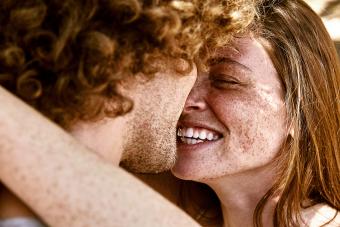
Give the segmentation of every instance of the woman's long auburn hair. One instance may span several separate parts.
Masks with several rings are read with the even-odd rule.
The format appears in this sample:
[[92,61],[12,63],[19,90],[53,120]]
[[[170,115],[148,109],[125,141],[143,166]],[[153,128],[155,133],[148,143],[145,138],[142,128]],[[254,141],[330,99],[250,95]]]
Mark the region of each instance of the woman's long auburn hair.
[[254,34],[266,49],[283,83],[286,94],[285,98],[288,115],[294,134],[287,139],[287,148],[278,156],[278,161],[281,171],[274,185],[258,204],[254,214],[254,220],[255,226],[261,226],[261,213],[267,199],[274,195],[280,195],[274,214],[274,226],[299,226],[301,209],[320,203],[324,203],[336,210],[340,210],[340,78],[340,63],[335,46],[330,37],[319,16],[302,0],[265,0],[259,8],[258,18],[252,26],[255,30]]
[[[336,210],[340,210],[340,72],[340,62],[334,45],[319,16],[302,0],[263,0],[258,5],[258,11],[257,18],[249,28],[249,33],[265,47],[281,79],[285,92],[285,100],[289,122],[294,133],[287,137],[286,148],[281,151],[276,161],[280,170],[272,188],[268,191],[258,203],[253,216],[254,226],[262,226],[262,211],[269,198],[280,196],[274,212],[273,226],[300,226],[302,221],[301,212],[304,208],[320,203],[324,203]],[[181,191],[181,204],[185,207],[189,204],[191,212],[195,210],[199,212],[194,214],[199,222],[207,226],[217,226],[223,222],[218,198],[204,185],[191,182],[183,182],[183,187]],[[203,195],[196,192],[200,190],[206,194],[207,199],[196,204],[192,199]]]

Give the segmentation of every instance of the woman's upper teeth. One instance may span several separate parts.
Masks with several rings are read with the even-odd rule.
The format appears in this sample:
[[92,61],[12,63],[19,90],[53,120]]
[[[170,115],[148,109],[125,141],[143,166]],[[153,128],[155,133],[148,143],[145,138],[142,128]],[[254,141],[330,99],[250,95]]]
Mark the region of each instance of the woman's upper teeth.
[[208,141],[216,140],[220,137],[219,136],[216,132],[206,129],[196,128],[186,128],[182,127],[177,129],[177,136],[182,137],[198,139],[203,140],[210,140]]

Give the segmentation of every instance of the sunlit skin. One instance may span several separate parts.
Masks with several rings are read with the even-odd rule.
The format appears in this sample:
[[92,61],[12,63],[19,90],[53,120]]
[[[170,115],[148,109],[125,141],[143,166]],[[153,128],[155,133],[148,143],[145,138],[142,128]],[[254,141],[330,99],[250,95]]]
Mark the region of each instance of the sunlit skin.
[[[154,173],[168,170],[174,165],[176,154],[176,126],[187,97],[196,80],[197,74],[197,70],[195,65],[190,72],[185,75],[181,75],[169,69],[161,73],[157,73],[156,77],[145,83],[138,81],[125,93],[134,101],[134,108],[132,112],[127,115],[127,123],[121,132],[123,139],[123,152],[122,161],[124,165],[129,171],[141,173]],[[185,69],[189,66],[186,62],[180,60],[173,63],[178,67]]]
[[[107,161],[113,164],[118,165],[122,159],[125,167],[134,172],[153,173],[169,170],[174,163],[176,154],[176,126],[186,99],[197,77],[197,70],[195,66],[190,72],[184,75],[176,75],[173,70],[168,69],[157,73],[153,79],[148,80],[141,75],[132,78],[136,81],[129,81],[128,86],[123,83],[121,86],[121,92],[135,102],[132,111],[124,116],[113,118],[106,118],[100,121],[94,122],[79,122],[72,127],[71,134],[81,142],[89,147]],[[184,61],[177,61],[177,65],[188,66]]]
[[[266,51],[256,39],[248,37],[249,38],[238,38],[233,44],[233,48],[222,48],[216,52],[208,72],[199,72],[198,78],[187,100],[178,125],[179,129],[186,130],[193,127],[195,132],[205,129],[217,136],[217,140],[205,141],[195,144],[187,144],[178,137],[178,156],[177,161],[172,171],[179,178],[205,183],[212,187],[221,200],[224,217],[228,222],[228,226],[247,226],[252,224],[252,215],[255,207],[259,200],[272,185],[275,174],[275,158],[283,147],[289,133],[284,98],[284,91],[277,73]],[[270,220],[265,220],[266,226],[270,226]],[[271,209],[265,209],[265,213],[272,213]],[[268,207],[276,203],[274,201],[268,203]]]
[[[76,139],[80,146],[84,145],[91,150],[90,155],[94,152],[109,165],[118,166],[123,158],[125,162],[125,167],[136,172],[158,172],[170,169],[174,163],[176,154],[176,126],[186,99],[197,77],[197,70],[194,66],[191,71],[184,75],[178,75],[169,69],[157,73],[153,79],[146,80],[142,75],[137,75],[129,85],[123,84],[120,88],[123,94],[130,98],[134,101],[134,107],[131,112],[123,116],[112,118],[107,117],[98,121],[93,121],[85,122],[79,121],[71,127],[69,133]],[[27,208],[23,202],[18,199],[10,192],[0,187],[0,195],[2,203],[0,205],[0,218],[8,218],[21,216],[26,217],[35,217],[34,213]],[[117,176],[105,177],[95,176],[94,179],[100,181],[104,184],[116,178],[118,182],[123,183]],[[91,165],[86,165],[86,171],[82,172],[85,176],[89,176],[98,174]],[[95,198],[103,187],[98,187],[97,191],[90,197]],[[81,199],[76,192],[74,198],[78,203]],[[66,194],[67,198],[60,199],[60,203],[64,200],[68,200],[69,189]],[[122,187],[123,194],[126,195],[130,192]],[[46,190],[47,197],[53,197],[50,192]],[[115,194],[114,188],[110,188],[110,193]],[[143,192],[137,192],[135,196],[140,196]],[[50,155],[45,157],[56,161]],[[63,140],[56,135],[57,140],[63,141]],[[92,181],[89,185],[98,185]],[[179,61],[178,64],[184,64],[184,61]],[[51,146],[57,147],[54,141]],[[32,174],[26,170],[24,174]],[[59,171],[52,170],[56,175]],[[64,149],[70,151],[77,153],[71,149]],[[137,185],[133,190],[139,190]],[[44,162],[37,159],[37,163]],[[21,181],[27,177],[20,177]],[[57,188],[56,184],[55,182],[53,188]],[[43,143],[48,143],[48,138]],[[69,158],[68,161],[72,162],[72,158]],[[41,124],[35,124],[39,128]],[[50,133],[42,133],[46,136]],[[84,178],[83,174],[78,178]],[[145,190],[145,194],[151,191]],[[107,202],[109,198],[103,198]],[[47,126],[44,130],[50,129]],[[68,171],[66,168],[61,171]],[[38,144],[43,144],[40,140]],[[128,202],[126,207],[130,207]],[[40,196],[46,194],[40,193]],[[124,195],[119,197],[123,199]],[[99,203],[98,198],[95,201]],[[88,193],[84,195],[88,197]]]

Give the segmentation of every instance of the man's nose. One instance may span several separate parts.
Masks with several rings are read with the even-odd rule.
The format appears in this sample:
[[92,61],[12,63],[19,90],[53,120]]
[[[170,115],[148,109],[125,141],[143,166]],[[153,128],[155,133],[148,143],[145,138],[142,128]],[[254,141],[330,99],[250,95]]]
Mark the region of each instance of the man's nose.
[[202,111],[206,110],[207,106],[207,104],[205,100],[205,96],[207,91],[204,87],[203,84],[197,84],[197,82],[189,94],[184,107],[183,114],[187,114],[191,112],[198,111]]

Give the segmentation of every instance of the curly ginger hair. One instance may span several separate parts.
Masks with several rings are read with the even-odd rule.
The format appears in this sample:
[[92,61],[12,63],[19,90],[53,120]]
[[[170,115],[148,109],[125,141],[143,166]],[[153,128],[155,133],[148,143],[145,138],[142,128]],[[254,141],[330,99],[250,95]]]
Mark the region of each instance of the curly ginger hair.
[[230,34],[240,31],[251,22],[255,12],[252,0],[207,1],[107,0],[2,0],[0,4],[0,84],[61,126],[67,128],[78,120],[90,120],[99,119],[105,116],[114,117],[128,112],[132,106],[132,102],[117,91],[117,84],[122,80],[140,73],[151,78],[159,69],[152,64],[153,60],[185,59],[191,66],[194,59],[202,54],[205,44],[211,47],[228,41]]

